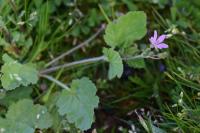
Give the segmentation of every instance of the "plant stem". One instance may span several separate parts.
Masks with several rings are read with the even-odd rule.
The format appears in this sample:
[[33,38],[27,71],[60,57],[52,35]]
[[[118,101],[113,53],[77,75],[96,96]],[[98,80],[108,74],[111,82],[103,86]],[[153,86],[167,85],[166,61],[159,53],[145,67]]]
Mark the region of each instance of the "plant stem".
[[125,61],[138,59],[142,58],[146,58],[142,55],[138,55],[134,56],[128,57],[124,57],[121,59]]
[[[54,87],[56,84],[57,83],[53,82],[45,95],[43,96],[42,101],[46,103],[48,101],[49,97],[50,96],[52,92]],[[63,69],[61,69],[56,76],[56,80],[58,80],[61,75],[63,71]]]
[[60,65],[45,69],[45,70],[40,71],[41,74],[45,74],[50,73],[62,68],[70,67],[82,64],[87,64],[96,62],[100,61],[104,61],[105,60],[105,56],[100,56],[98,57],[91,58],[87,59],[84,59],[79,61],[75,61],[70,63],[65,63],[67,64]]
[[[40,74],[47,74],[55,71],[59,69],[64,68],[75,66],[80,65],[92,63],[100,61],[106,61],[106,57],[104,56],[98,56],[100,57],[95,57],[87,59],[83,59],[83,60],[76,61],[69,63],[68,63],[61,65],[54,66],[50,68],[45,69],[40,71]],[[129,60],[133,60],[145,58],[156,59],[161,59],[159,58],[154,58],[150,56],[136,55],[137,56],[127,57],[123,57],[122,60],[127,61]]]
[[71,91],[69,87],[63,83],[52,77],[47,75],[43,75],[41,74],[40,76],[45,78],[55,83],[59,86],[67,90],[67,91]]
[[75,47],[71,49],[68,51],[67,51],[59,56],[53,59],[53,60],[46,64],[46,68],[47,67],[51,65],[57,61],[63,58],[68,55],[69,55],[75,51],[83,47],[89,43],[93,40],[105,29],[105,25],[102,25],[100,29],[94,34],[89,38]]

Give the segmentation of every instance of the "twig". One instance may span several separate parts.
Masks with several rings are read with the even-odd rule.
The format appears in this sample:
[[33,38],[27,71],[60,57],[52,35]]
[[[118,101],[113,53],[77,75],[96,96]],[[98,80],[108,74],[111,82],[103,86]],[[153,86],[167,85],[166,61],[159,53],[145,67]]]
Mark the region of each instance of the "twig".
[[41,74],[45,74],[50,73],[62,68],[70,67],[82,64],[85,64],[92,63],[105,60],[105,56],[100,56],[98,57],[91,58],[87,59],[84,59],[79,61],[75,61],[70,63],[65,63],[67,64],[60,65],[45,69],[45,70],[40,71]]
[[89,38],[75,47],[71,49],[68,51],[67,51],[59,56],[53,59],[53,60],[46,64],[46,68],[47,67],[51,65],[55,62],[63,58],[68,55],[69,55],[75,51],[83,47],[89,43],[94,39],[105,29],[105,25],[103,24],[99,30]]

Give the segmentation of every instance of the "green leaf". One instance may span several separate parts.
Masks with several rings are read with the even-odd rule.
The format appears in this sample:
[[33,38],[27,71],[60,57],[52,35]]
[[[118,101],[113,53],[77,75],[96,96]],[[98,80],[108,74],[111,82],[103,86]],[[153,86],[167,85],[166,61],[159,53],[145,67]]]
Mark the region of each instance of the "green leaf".
[[146,120],[145,120],[139,115],[138,114],[139,121],[142,126],[143,126],[146,131],[146,132],[151,133],[167,133],[162,129],[153,125],[151,120],[150,119]]
[[145,68],[145,62],[143,58],[141,59],[136,59],[127,61],[127,63],[130,67],[137,68]]
[[146,34],[146,15],[144,12],[140,11],[134,11],[127,13],[127,14],[120,17],[114,22],[109,23],[105,31],[104,39],[107,44],[108,45],[114,48],[117,47],[121,48],[122,47],[127,47],[131,45],[134,41],[139,40]]
[[104,55],[106,56],[109,63],[110,63],[109,67],[109,71],[108,75],[109,79],[112,79],[117,76],[119,78],[120,78],[123,72],[123,65],[122,60],[118,52],[114,51],[111,47],[110,49],[104,48],[103,51]]
[[63,90],[60,95],[56,105],[58,106],[58,111],[60,114],[61,115],[66,115],[69,122],[71,123],[75,123],[76,127],[80,128],[82,130],[86,130],[90,128],[93,121],[94,113],[94,108],[96,108],[98,106],[99,100],[97,96],[96,95],[96,88],[94,84],[87,78],[84,77],[84,78],[73,80],[71,86],[71,91]]
[[120,50],[120,54],[121,54],[126,57],[127,55],[127,57],[136,55],[140,52],[136,45],[126,48]]
[[166,52],[161,52],[163,53],[159,53],[157,56],[162,59],[164,59],[168,57],[168,53]]
[[21,99],[31,99],[30,94],[31,96],[32,90],[32,88],[28,87],[20,87],[16,88],[17,89],[11,91],[7,91],[4,97],[5,98],[0,99],[0,104],[3,105],[7,106],[12,104],[12,103],[16,102]]
[[138,9],[138,8],[135,3],[129,0],[122,0],[123,2],[124,3],[125,3],[129,10],[130,10],[134,11]]
[[[46,107],[39,105],[34,105],[32,101],[32,100],[25,99],[11,105],[9,108],[5,119],[0,119],[0,130],[1,128],[5,129],[6,133],[16,132],[17,133],[34,133],[34,130],[37,128],[42,129],[49,128],[52,124],[52,120],[50,115],[47,111]],[[1,123],[5,123],[3,124],[1,124]],[[11,123],[13,124],[10,124]]]
[[14,60],[6,54],[4,54],[3,57],[3,61],[5,62],[1,69],[1,71],[3,74],[1,78],[2,85],[4,89],[9,90],[15,89],[16,88],[20,86],[20,85],[27,86],[32,83],[33,84],[37,83],[38,79],[38,73],[36,69],[32,66],[28,64],[21,64]]
[[149,129],[147,124],[149,123],[146,123],[146,122],[143,118],[142,116],[138,115],[139,121],[140,123],[147,132],[148,133],[150,133],[150,129]]
[[51,114],[53,123],[52,122],[52,127],[51,127],[55,132],[57,131],[59,126],[60,126],[60,122],[62,121],[62,117],[60,116],[58,110],[57,112],[57,108],[55,108],[56,103],[59,97],[61,92],[56,91],[56,92],[51,94],[49,99],[46,104],[47,108],[52,111],[49,113]]
[[27,125],[23,123],[16,122],[14,121],[1,118],[0,119],[0,129],[1,133],[14,133],[12,132],[19,133],[34,133],[34,129]]

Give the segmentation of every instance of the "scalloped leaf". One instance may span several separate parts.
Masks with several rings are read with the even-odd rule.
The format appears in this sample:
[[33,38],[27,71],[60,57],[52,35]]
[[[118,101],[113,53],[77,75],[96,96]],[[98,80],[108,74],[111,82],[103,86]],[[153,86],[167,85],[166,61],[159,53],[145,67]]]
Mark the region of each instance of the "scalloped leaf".
[[109,70],[108,75],[109,79],[112,79],[117,76],[119,78],[120,78],[123,72],[123,63],[121,58],[118,52],[113,50],[111,47],[110,49],[104,48],[103,51],[104,54],[107,58],[108,63],[109,61]]
[[23,123],[16,122],[14,121],[1,118],[0,119],[0,132],[3,133],[14,133],[12,132],[19,133],[34,133],[34,129],[28,125],[27,125]]
[[14,90],[10,91],[6,91],[3,93],[5,93],[3,98],[1,99],[0,100],[0,104],[8,107],[10,105],[13,103],[14,103],[22,99],[31,99],[32,88],[28,86],[29,87],[19,87]]
[[85,77],[80,79],[74,80],[72,82],[70,91],[64,90],[62,91],[56,104],[58,107],[58,111],[62,116],[65,115],[70,123],[74,123],[76,126],[82,130],[86,130],[90,128],[94,118],[94,108],[98,107],[99,99],[96,95],[96,91],[97,91],[95,86],[92,82],[92,81]]
[[5,62],[1,69],[1,71],[3,74],[1,78],[2,85],[4,89],[8,90],[12,90],[20,86],[20,85],[27,86],[30,84],[34,84],[37,83],[38,79],[38,72],[32,65],[26,64],[21,64],[14,60],[6,54],[4,54],[3,57],[3,61]]
[[34,133],[34,132],[36,128],[43,129],[49,128],[52,124],[52,119],[50,115],[47,111],[46,107],[39,105],[34,105],[32,100],[24,99],[16,103],[12,104],[9,108],[5,119],[4,118],[0,118],[0,128],[2,131],[3,129],[5,133],[13,133],[11,132],[15,131],[15,133]]
[[131,45],[134,41],[139,40],[145,36],[147,30],[146,29],[146,14],[142,11],[132,11],[118,18],[116,21],[109,23],[105,31],[104,39],[108,46],[113,47],[113,48],[117,47],[121,48],[122,47],[127,47]]

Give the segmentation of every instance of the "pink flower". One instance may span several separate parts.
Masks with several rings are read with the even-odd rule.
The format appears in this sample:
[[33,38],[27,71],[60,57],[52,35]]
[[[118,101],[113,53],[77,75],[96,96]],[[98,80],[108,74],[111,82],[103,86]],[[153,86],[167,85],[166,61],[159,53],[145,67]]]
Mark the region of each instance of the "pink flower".
[[168,48],[168,45],[162,42],[165,40],[166,36],[167,35],[162,35],[158,37],[157,31],[155,29],[154,32],[154,36],[150,37],[150,40],[149,38],[151,45],[150,44],[151,48],[162,49]]

